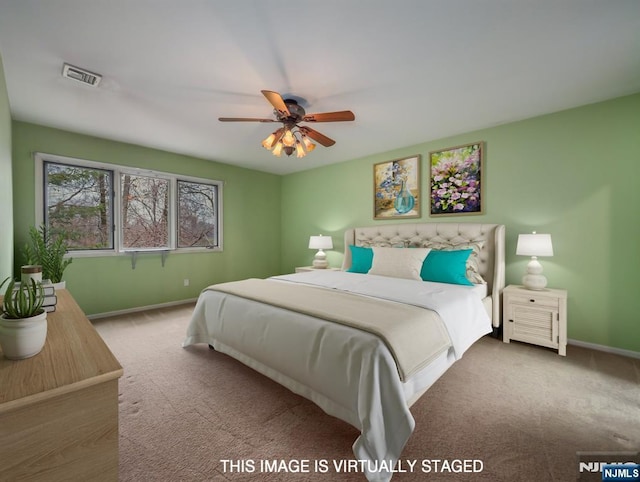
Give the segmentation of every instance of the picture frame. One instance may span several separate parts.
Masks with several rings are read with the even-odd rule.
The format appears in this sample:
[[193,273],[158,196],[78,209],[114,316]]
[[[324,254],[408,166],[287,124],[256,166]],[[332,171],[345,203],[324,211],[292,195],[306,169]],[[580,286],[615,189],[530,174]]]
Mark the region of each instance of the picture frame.
[[420,187],[420,172],[421,156],[417,154],[409,157],[377,163],[373,165],[374,193],[374,220],[406,218],[416,218],[420,217],[421,192]]
[[480,141],[430,152],[429,157],[429,196],[430,216],[470,215],[483,213],[484,191],[484,142]]

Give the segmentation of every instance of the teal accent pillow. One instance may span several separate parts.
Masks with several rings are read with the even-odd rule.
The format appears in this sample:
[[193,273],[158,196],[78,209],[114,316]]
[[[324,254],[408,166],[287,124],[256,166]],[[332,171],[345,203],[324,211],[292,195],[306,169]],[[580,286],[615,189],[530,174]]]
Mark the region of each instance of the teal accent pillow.
[[431,250],[423,263],[420,275],[424,281],[430,281],[471,286],[474,285],[466,278],[466,263],[473,250],[471,249],[463,250],[449,250],[445,251]]
[[371,269],[373,258],[373,252],[372,248],[368,247],[360,247],[352,245],[348,245],[351,251],[352,262],[351,267],[346,272],[361,273],[366,274]]

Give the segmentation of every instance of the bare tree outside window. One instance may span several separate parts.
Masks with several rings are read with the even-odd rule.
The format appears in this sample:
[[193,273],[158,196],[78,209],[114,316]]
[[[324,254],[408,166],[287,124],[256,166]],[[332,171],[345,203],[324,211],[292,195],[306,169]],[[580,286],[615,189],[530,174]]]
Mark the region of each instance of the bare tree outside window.
[[70,250],[88,250],[113,249],[113,243],[112,184],[113,186],[112,172],[106,170],[73,166],[49,162],[44,162],[45,190],[44,194],[45,204],[45,219],[48,230],[53,235],[65,232]]
[[169,248],[168,208],[169,202],[169,181],[166,179],[129,174],[121,174],[122,206],[121,216],[123,249],[164,248]]
[[182,248],[195,247],[213,247],[218,246],[217,219],[218,193],[216,185],[183,181],[178,181],[178,247]]

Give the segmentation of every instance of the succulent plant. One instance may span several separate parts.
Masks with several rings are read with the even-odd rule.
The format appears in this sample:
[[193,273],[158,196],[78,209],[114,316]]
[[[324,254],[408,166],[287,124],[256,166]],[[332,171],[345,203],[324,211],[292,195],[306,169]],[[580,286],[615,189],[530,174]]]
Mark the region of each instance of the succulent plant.
[[41,283],[31,279],[28,282],[22,283],[16,288],[14,279],[6,278],[0,285],[0,289],[9,279],[10,281],[4,294],[2,306],[2,314],[5,319],[20,319],[29,318],[40,314],[44,311],[43,304],[45,296],[43,287]]

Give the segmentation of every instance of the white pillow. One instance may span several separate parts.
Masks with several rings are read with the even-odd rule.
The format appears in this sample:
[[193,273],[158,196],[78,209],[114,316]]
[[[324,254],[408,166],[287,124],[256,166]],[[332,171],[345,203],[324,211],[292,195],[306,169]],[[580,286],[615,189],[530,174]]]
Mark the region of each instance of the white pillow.
[[368,272],[370,274],[399,278],[403,278],[421,280],[420,275],[423,263],[430,250],[429,248],[405,248],[372,247],[373,253],[373,257],[372,266]]

